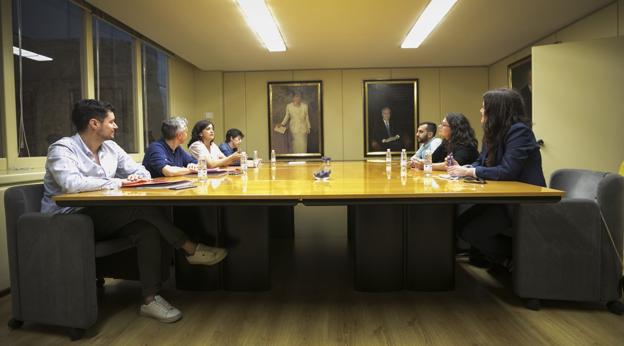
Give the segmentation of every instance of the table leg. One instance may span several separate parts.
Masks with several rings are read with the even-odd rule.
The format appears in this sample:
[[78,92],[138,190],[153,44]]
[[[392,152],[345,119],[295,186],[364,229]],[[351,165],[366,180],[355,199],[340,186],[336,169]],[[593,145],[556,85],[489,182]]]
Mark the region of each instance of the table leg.
[[352,241],[354,231],[355,213],[355,206],[348,205],[347,208],[347,238],[349,242],[350,246]]
[[271,237],[276,238],[294,238],[294,206],[269,206],[269,228]]
[[454,267],[455,263],[453,221],[455,216],[454,211],[454,205],[434,204],[430,205],[410,205],[406,207],[406,287],[410,290],[427,291],[450,290],[454,288]]
[[354,268],[354,285],[356,290],[367,291],[387,291],[400,290],[404,288],[403,243],[404,207],[400,205],[357,205],[352,207],[350,218],[353,222]]
[[228,206],[223,208],[222,220],[224,239],[224,245],[228,251],[228,256],[223,263],[223,281],[225,290],[244,291],[270,290],[269,255],[269,207],[263,206]]

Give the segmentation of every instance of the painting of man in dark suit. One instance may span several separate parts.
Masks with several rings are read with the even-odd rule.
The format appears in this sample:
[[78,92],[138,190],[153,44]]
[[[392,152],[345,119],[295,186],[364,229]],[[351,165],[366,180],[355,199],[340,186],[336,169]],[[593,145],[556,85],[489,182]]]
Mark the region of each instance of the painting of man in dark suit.
[[383,81],[364,81],[365,95],[365,150],[366,156],[385,155],[387,148],[393,153],[400,153],[403,148],[410,153],[415,151],[415,125],[417,121],[417,80],[403,81],[387,80]]
[[391,116],[392,111],[390,107],[385,106],[382,109],[379,117],[375,117],[372,128],[371,145],[372,149],[376,151],[391,149],[391,151],[401,151],[401,144],[399,130],[395,124],[396,122],[392,121]]

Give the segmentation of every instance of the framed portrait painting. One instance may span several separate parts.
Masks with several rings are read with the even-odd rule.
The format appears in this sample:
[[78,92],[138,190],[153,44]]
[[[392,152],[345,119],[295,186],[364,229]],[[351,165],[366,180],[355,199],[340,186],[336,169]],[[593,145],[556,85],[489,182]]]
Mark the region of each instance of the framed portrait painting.
[[370,80],[364,81],[364,108],[365,156],[385,155],[388,148],[393,154],[400,153],[403,148],[409,153],[414,153],[416,148],[415,134],[418,121],[418,79],[414,80]]
[[532,63],[531,56],[528,56],[513,63],[508,66],[508,87],[518,91],[521,95],[525,104],[526,116],[532,121]]
[[316,157],[323,156],[322,88],[322,81],[301,81],[297,82],[268,82],[269,143],[271,149],[275,150],[277,158]]

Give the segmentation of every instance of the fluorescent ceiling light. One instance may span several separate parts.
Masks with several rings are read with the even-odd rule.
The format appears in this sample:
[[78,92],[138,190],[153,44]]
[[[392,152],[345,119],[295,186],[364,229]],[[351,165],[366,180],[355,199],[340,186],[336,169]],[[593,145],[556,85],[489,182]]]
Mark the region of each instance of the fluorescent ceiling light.
[[417,21],[414,25],[401,45],[401,48],[418,48],[422,43],[450,10],[456,2],[458,0],[431,0]]
[[19,56],[33,60],[38,61],[52,61],[53,59],[49,57],[42,55],[23,49],[23,47],[20,51],[20,48],[13,46],[13,54]]
[[284,43],[276,23],[269,9],[264,0],[237,0],[239,6],[242,10],[249,26],[253,29],[263,42],[265,47],[271,52],[281,52],[286,51],[286,47]]

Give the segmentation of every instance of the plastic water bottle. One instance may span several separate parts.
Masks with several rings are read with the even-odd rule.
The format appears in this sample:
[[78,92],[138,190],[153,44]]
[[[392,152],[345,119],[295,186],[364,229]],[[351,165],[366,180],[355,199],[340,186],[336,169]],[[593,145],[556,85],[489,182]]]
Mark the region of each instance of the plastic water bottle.
[[405,178],[407,175],[407,156],[406,149],[402,149],[400,159],[400,174],[401,178]]
[[400,166],[402,169],[406,167],[407,165],[407,156],[406,149],[402,149],[400,159]]
[[198,159],[197,170],[197,175],[199,182],[203,182],[207,180],[207,162],[205,157],[201,157]]
[[386,164],[387,166],[391,165],[392,157],[390,149],[387,149],[386,154],[386,159],[385,157]]
[[246,174],[247,172],[247,155],[244,151],[240,153],[240,167],[243,174]]
[[253,153],[254,167],[257,167],[259,159],[258,155],[258,151],[256,150],[254,150]]
[[274,149],[272,149],[271,152],[270,157],[270,161],[271,165],[275,165],[276,163],[276,153]]
[[424,157],[423,169],[425,174],[425,176],[430,176],[432,172],[432,155],[431,150],[427,149],[425,152]]

